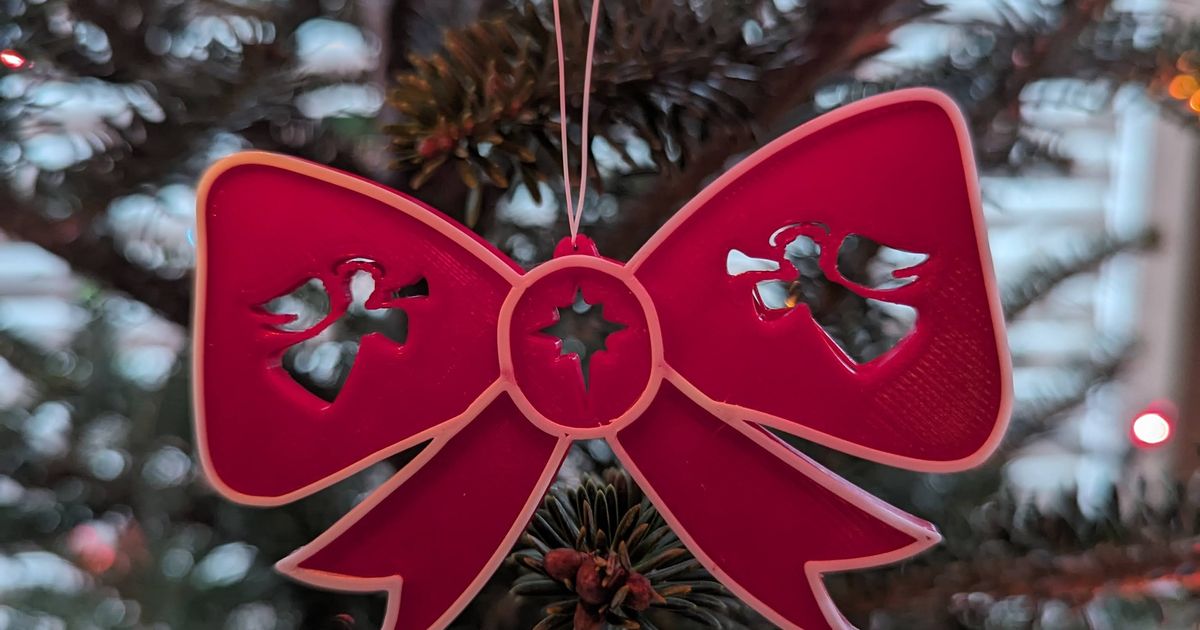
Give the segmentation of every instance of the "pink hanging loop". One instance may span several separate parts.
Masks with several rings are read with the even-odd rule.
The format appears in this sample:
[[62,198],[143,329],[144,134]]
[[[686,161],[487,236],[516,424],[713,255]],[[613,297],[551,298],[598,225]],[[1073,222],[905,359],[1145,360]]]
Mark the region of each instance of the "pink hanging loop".
[[578,199],[577,204],[573,202],[570,182],[567,119],[565,60],[559,1],[553,0],[553,5],[558,62],[559,83],[560,127],[564,189],[568,222],[572,245],[576,242],[582,216],[586,191],[586,180],[588,169],[588,128],[591,80],[599,8],[601,0],[593,0],[585,65],[585,72],[582,107],[581,134],[581,163]]

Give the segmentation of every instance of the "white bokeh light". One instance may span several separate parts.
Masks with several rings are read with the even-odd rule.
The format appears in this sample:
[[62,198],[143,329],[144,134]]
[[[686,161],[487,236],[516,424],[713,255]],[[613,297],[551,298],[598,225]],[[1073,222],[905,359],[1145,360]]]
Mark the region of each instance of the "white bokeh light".
[[1168,440],[1171,434],[1171,424],[1161,413],[1148,412],[1137,416],[1133,422],[1132,429],[1134,438],[1143,445],[1152,446],[1160,445]]

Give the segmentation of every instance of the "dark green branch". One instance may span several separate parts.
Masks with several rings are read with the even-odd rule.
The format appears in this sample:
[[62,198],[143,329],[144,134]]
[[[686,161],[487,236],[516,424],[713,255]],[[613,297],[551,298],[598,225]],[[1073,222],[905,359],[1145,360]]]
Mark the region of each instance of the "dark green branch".
[[1151,249],[1158,244],[1158,233],[1150,228],[1131,236],[1123,237],[1106,234],[1091,240],[1078,249],[1063,256],[1047,259],[1035,264],[1020,277],[1006,285],[1001,291],[1001,301],[1005,319],[1011,321],[1061,283],[1072,277],[1095,270],[1105,262],[1122,253]]

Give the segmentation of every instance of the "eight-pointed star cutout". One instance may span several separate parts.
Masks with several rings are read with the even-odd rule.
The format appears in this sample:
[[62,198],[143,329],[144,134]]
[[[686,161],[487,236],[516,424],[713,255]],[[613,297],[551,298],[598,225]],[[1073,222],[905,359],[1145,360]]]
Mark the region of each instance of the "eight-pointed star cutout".
[[603,304],[589,304],[584,298],[581,290],[577,289],[573,304],[568,307],[559,307],[557,322],[540,331],[561,340],[561,355],[578,355],[580,360],[581,374],[585,387],[589,386],[589,365],[591,357],[597,352],[606,349],[605,341],[608,336],[627,327],[603,318]]

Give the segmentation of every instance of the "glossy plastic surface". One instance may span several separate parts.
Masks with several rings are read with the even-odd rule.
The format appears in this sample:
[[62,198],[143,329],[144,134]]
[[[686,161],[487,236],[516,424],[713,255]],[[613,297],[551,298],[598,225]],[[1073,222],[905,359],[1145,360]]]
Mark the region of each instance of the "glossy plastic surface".
[[[300,580],[330,588],[389,592],[386,628],[445,628],[468,603],[516,541],[574,439],[604,438],[692,551],[716,577],[782,628],[848,628],[820,583],[822,573],[877,565],[910,556],[939,540],[934,527],[879,501],[798,453],[762,427],[768,426],[891,465],[922,470],[959,470],[981,462],[996,445],[1009,413],[1009,371],[965,126],[950,101],[932,90],[909,90],[861,101],[803,126],[755,153],[700,193],[626,265],[600,257],[588,239],[560,245],[553,260],[525,274],[495,249],[446,217],[401,194],[316,164],[276,155],[246,152],[223,160],[206,175],[200,193],[195,362],[198,443],[207,475],[223,494],[244,504],[277,505],[310,494],[396,452],[430,440],[418,457],[323,535],[280,563],[280,569]],[[916,279],[896,289],[865,288],[842,277],[831,254],[820,258],[826,276],[869,298],[912,306],[919,314],[913,331],[885,356],[857,365],[818,326],[805,306],[765,310],[756,282],[797,277],[784,255],[789,237],[810,235],[830,253],[851,233],[929,257],[904,273]],[[331,404],[307,392],[281,368],[282,352],[336,322],[349,306],[349,276],[365,270],[377,281],[366,308],[405,309],[410,324],[404,344],[366,335],[344,387]],[[578,292],[619,326],[591,361],[586,385],[577,354],[562,355],[560,341],[543,332]],[[314,278],[330,296],[330,314],[308,330],[291,331],[289,317],[267,313],[263,305]],[[778,270],[728,274],[726,257],[733,250],[778,263]],[[425,279],[429,294],[410,297],[396,290]]]

